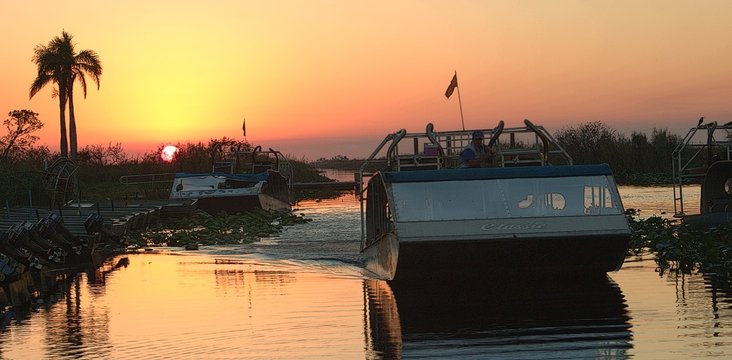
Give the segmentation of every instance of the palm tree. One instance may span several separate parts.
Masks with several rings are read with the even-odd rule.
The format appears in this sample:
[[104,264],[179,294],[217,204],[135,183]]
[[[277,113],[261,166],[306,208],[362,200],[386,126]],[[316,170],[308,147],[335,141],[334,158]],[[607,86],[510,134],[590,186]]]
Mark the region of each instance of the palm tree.
[[54,42],[52,40],[48,46],[41,45],[37,45],[34,50],[33,62],[37,65],[38,69],[37,77],[33,82],[30,89],[29,97],[31,98],[37,93],[46,85],[50,83],[55,83],[58,87],[58,91],[60,118],[60,152],[62,157],[68,157],[68,146],[66,132],[65,112],[67,97],[66,77],[63,73],[63,62],[60,54],[54,46]]
[[100,86],[100,77],[102,73],[102,67],[98,56],[94,50],[82,50],[76,55],[73,50],[73,44],[70,37],[64,31],[64,44],[69,44],[64,46],[70,46],[73,56],[73,60],[70,64],[70,71],[68,71],[68,87],[67,91],[69,110],[69,136],[71,159],[76,162],[77,146],[77,137],[73,96],[73,89],[75,81],[79,79],[85,99],[87,94],[87,88],[86,75],[88,74],[97,85],[98,90]]
[[39,68],[39,75],[31,88],[31,97],[47,83],[54,82],[59,85],[59,91],[61,119],[61,140],[62,156],[66,155],[65,103],[69,103],[69,140],[71,160],[76,162],[77,148],[77,137],[73,98],[73,89],[74,83],[78,79],[83,89],[84,97],[86,97],[87,91],[86,75],[88,74],[96,83],[99,89],[102,66],[97,54],[92,50],[83,50],[78,53],[74,49],[73,36],[62,30],[62,35],[51,40],[48,46],[38,46],[34,60]]

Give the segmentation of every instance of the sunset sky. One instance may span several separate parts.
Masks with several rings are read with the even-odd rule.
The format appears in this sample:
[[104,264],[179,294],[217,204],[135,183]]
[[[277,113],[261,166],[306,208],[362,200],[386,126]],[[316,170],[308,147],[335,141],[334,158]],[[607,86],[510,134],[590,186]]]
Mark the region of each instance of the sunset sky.
[[123,147],[133,153],[151,151],[164,144],[204,141],[225,136],[242,139],[241,122],[246,117],[248,141],[308,160],[342,154],[351,157],[366,157],[386,134],[402,128],[420,132],[431,121],[438,131],[461,128],[457,94],[447,99],[443,93],[457,70],[466,128],[490,128],[500,120],[517,127],[525,117],[555,132],[564,126],[599,120],[628,136],[633,131],[649,132],[655,127],[683,135],[701,116],[724,123],[732,119],[732,1],[548,1],[348,1],[326,0],[278,1],[1,1],[0,120],[12,110],[31,109],[46,123],[38,142],[58,151],[58,99],[51,98],[51,85],[29,100],[29,88],[37,73],[32,60],[34,46],[47,43],[64,30],[73,35],[77,50],[96,50],[104,68],[100,90],[90,86],[86,100],[77,87],[75,102],[80,147],[121,142]]

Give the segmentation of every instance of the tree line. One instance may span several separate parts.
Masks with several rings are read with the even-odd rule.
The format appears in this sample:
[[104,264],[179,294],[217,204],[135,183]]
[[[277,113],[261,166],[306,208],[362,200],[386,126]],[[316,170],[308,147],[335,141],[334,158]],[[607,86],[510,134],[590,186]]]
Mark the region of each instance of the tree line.
[[656,184],[670,184],[672,175],[672,153],[683,139],[678,135],[669,133],[667,129],[653,129],[650,136],[644,133],[633,131],[629,138],[599,121],[585,123],[575,126],[564,127],[557,132],[554,137],[573,159],[575,164],[608,163],[619,184],[649,185]]

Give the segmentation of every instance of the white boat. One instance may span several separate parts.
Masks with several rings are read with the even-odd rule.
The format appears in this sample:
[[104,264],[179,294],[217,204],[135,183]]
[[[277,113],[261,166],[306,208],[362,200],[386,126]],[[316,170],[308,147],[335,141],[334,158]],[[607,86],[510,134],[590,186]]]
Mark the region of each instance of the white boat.
[[196,199],[197,208],[212,213],[224,211],[228,213],[243,212],[258,208],[270,210],[290,210],[290,203],[286,180],[278,172],[270,171],[254,174],[238,174],[216,173],[205,174],[193,173],[176,173],[170,195],[170,199]]
[[170,189],[169,198],[175,200],[190,200],[197,208],[213,214],[224,211],[231,214],[260,208],[268,210],[290,210],[292,202],[293,168],[281,152],[271,149],[264,151],[258,146],[250,151],[240,151],[235,148],[223,149],[219,148],[215,150],[212,172],[198,173],[176,173],[129,175],[120,177],[120,183],[127,185],[146,185],[163,184]]
[[170,199],[196,199],[197,208],[212,213],[224,212],[232,213],[248,211],[258,208],[269,210],[289,210],[292,202],[292,167],[282,153],[271,148],[267,151],[262,151],[260,145],[250,151],[240,151],[236,149],[221,149],[217,151],[222,159],[213,163],[212,173],[176,173],[173,182],[170,193]]
[[[571,158],[544,128],[525,120],[525,126],[505,129],[502,122],[494,129],[480,129],[491,136],[490,144],[496,151],[491,167],[457,168],[460,151],[471,139],[471,131],[434,132],[432,124],[427,125],[426,132],[410,134],[403,130],[387,135],[356,175],[361,208],[362,232],[361,249],[367,260],[367,268],[380,277],[390,280],[423,279],[441,275],[472,277],[502,272],[533,272],[602,273],[618,270],[622,265],[628,245],[630,230],[613,175],[608,165],[573,165]],[[367,171],[383,151],[387,168],[373,172]]]
[[[674,216],[687,223],[708,226],[716,226],[729,223],[732,219],[732,121],[720,126],[714,121],[704,124],[702,117],[697,126],[691,128],[672,153],[673,163],[674,207],[675,211]],[[689,185],[700,185],[699,204],[688,203],[695,198],[687,195]]]

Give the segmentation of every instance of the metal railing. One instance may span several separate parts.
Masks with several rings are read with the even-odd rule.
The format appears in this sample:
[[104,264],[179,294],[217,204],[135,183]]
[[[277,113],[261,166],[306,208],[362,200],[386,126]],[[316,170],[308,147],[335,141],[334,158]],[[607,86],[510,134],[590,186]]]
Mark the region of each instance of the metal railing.
[[703,123],[701,118],[699,123],[696,127],[692,127],[677,146],[672,153],[672,180],[674,189],[674,217],[683,217],[687,215],[685,210],[684,187],[692,183],[698,183],[703,179],[709,166],[716,161],[725,160],[732,160],[732,121],[720,126],[715,122]]

